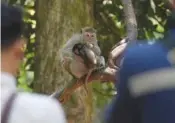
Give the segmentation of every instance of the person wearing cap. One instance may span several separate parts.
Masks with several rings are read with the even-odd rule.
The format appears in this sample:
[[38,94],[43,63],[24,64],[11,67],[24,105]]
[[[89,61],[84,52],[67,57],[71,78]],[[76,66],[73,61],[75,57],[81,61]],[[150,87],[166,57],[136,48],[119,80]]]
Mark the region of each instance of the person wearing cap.
[[24,52],[23,47],[24,49],[25,42],[21,37],[23,29],[22,11],[18,8],[17,7],[9,6],[5,4],[1,4],[1,123],[66,123],[65,115],[62,107],[60,103],[54,99],[48,97],[44,95],[35,94],[31,94],[26,92],[17,92],[16,81],[16,77],[19,70],[19,67],[22,60],[24,56]]
[[175,123],[175,49],[175,4],[175,0],[171,0],[173,8],[171,17],[168,18],[168,30],[165,35],[164,39],[157,42],[153,44],[143,43],[134,44],[130,46],[126,49],[124,53],[124,57],[119,74],[119,79],[120,77],[119,83],[116,84],[117,90],[117,95],[108,109],[106,113],[106,117],[105,122],[108,123]]

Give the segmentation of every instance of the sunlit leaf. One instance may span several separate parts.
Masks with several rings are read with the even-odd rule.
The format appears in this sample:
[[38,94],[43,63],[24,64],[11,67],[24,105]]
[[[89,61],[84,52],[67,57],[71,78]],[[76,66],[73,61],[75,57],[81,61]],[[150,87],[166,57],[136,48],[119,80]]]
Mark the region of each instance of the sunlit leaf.
[[156,31],[164,33],[162,32],[164,32],[164,28],[159,24],[158,23],[156,30]]
[[156,6],[153,0],[150,0],[150,4],[152,9],[153,9],[154,13],[156,12]]

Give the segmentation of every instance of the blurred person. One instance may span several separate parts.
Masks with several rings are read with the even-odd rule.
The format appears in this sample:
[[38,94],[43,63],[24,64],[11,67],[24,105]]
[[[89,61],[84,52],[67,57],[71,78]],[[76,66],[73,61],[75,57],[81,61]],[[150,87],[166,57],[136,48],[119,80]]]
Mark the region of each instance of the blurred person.
[[124,55],[124,59],[122,63],[119,75],[120,81],[116,86],[117,88],[117,95],[108,109],[106,113],[106,117],[105,122],[108,123],[175,123],[175,1],[171,0],[172,11],[172,15],[168,19],[166,28],[169,30],[165,33],[164,39],[153,44],[149,44],[147,43],[143,44],[137,43],[139,44],[134,44],[130,46],[125,50]]
[[48,97],[44,95],[26,93],[24,92],[17,92],[16,81],[16,77],[19,70],[20,63],[21,63],[24,56],[24,49],[25,41],[21,38],[23,27],[22,12],[19,8],[11,6],[9,6],[5,4],[1,4],[1,123],[66,123],[65,115],[60,103],[54,99]]

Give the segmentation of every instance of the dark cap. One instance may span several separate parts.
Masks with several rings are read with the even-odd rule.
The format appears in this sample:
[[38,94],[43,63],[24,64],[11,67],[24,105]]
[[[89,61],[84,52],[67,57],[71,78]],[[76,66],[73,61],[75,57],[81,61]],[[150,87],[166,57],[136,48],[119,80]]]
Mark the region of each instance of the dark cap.
[[12,6],[4,4],[1,4],[1,45],[2,49],[10,46],[21,36],[23,28],[24,23],[23,22],[22,16],[23,14],[21,9],[17,7]]

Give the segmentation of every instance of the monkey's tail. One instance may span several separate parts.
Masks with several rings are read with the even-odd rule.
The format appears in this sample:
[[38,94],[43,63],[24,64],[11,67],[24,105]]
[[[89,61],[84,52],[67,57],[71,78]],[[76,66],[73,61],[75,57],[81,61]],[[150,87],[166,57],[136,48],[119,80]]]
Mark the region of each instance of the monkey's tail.
[[88,87],[87,89],[88,80],[93,71],[93,69],[90,69],[85,78],[84,87],[88,95]]

